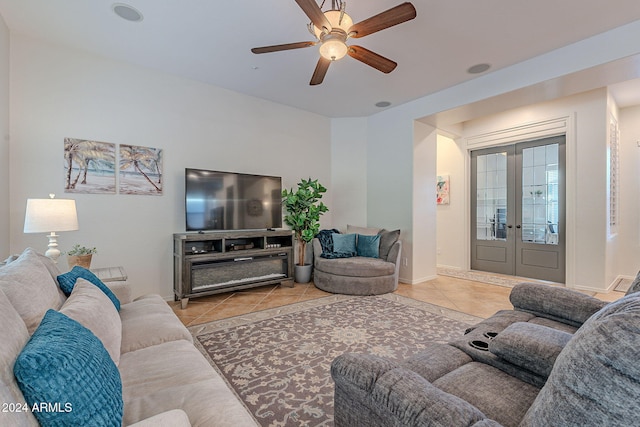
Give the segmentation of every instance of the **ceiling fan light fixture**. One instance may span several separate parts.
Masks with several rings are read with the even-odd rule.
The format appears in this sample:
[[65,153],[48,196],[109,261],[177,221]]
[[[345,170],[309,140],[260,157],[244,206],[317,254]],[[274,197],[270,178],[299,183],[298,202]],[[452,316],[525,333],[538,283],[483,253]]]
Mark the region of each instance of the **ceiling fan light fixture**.
[[[343,13],[339,10],[328,10],[330,11],[324,12],[324,14],[333,29],[340,29],[346,33],[348,33],[348,31],[353,25],[353,20],[347,13]],[[319,39],[322,39],[322,35],[323,31],[317,27],[313,26],[315,36]]]
[[339,37],[335,37],[328,35],[324,37],[319,49],[320,55],[325,58],[332,61],[336,61],[344,57],[348,53],[348,48],[345,42]]

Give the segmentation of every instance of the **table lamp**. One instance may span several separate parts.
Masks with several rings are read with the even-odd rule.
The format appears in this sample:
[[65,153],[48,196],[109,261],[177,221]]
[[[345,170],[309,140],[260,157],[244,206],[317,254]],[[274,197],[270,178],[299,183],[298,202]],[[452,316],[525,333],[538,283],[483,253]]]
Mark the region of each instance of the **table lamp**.
[[27,199],[24,227],[24,233],[48,233],[49,242],[48,249],[44,254],[57,263],[57,260],[60,255],[58,248],[56,232],[78,230],[78,221],[75,200],[67,199],[55,199],[55,194],[51,194],[49,199]]

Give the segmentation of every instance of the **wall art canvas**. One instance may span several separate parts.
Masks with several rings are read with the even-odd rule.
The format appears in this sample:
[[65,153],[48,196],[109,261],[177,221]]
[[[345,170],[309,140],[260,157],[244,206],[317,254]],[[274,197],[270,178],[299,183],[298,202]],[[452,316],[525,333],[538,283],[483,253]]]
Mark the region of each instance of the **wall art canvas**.
[[437,205],[448,205],[450,198],[450,189],[449,184],[450,186],[450,180],[449,175],[437,175]]
[[64,138],[64,167],[65,193],[89,193],[116,194],[115,158],[115,144],[111,143],[71,138]]
[[163,191],[163,149],[121,144],[119,150],[119,192],[123,194],[146,195],[162,195]]

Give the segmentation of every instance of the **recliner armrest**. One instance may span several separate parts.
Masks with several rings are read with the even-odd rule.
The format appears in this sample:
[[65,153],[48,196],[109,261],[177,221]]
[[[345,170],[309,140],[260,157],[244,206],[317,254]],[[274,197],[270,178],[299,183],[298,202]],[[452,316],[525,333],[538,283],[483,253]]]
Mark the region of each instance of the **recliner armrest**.
[[508,362],[546,378],[550,375],[557,357],[572,337],[572,334],[544,326],[525,322],[516,322],[499,333],[489,344],[489,351]]
[[606,302],[571,289],[541,284],[529,283],[520,283],[513,288],[510,294],[510,300],[515,309],[575,326],[579,327],[592,315],[606,305]]

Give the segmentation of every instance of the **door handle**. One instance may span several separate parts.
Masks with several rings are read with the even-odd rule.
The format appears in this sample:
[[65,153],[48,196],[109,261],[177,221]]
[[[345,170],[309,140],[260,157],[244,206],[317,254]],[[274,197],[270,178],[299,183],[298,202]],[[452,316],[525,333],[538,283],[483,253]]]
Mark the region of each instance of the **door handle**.
[[516,228],[519,229],[521,228],[521,225],[517,225]]
[[510,229],[514,227],[511,225],[507,225],[507,229],[508,228]]

